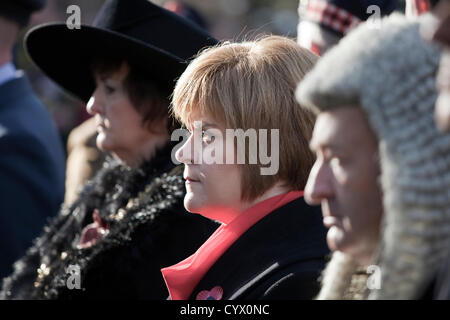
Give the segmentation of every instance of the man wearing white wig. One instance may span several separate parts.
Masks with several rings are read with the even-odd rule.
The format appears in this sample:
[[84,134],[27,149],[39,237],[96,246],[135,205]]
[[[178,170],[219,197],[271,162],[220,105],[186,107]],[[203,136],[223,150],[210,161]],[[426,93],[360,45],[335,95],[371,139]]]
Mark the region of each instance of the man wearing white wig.
[[450,134],[439,132],[434,123],[434,106],[437,96],[435,80],[440,57],[438,49],[420,38],[420,19],[412,20],[398,14],[382,19],[378,29],[368,24],[359,26],[324,56],[298,87],[297,96],[301,106],[314,109],[318,115],[310,147],[318,154],[305,190],[305,197],[310,204],[321,204],[325,223],[328,228],[327,243],[334,252],[331,260],[324,272],[319,299],[407,299],[436,298],[435,292],[440,285],[435,276],[450,250]]

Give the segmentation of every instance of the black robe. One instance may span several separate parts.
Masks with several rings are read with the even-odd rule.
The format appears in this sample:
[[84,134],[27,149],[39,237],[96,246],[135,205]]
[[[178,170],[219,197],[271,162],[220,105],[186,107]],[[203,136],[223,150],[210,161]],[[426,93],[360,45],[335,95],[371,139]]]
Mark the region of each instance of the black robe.
[[[189,256],[217,229],[218,224],[199,215],[189,213],[184,209],[183,202],[185,190],[181,166],[176,167],[171,160],[172,142],[160,150],[151,161],[145,163],[138,169],[130,169],[111,159],[105,162],[103,169],[85,186],[78,200],[69,208],[63,208],[58,216],[48,224],[43,233],[34,243],[25,256],[15,264],[13,274],[5,278],[0,298],[7,299],[166,299],[168,294],[160,269],[165,266],[173,264]],[[93,222],[92,215],[94,209],[98,209],[103,222],[109,223],[109,234],[90,248],[76,249],[84,226]],[[81,289],[77,289],[74,278],[78,276]]]

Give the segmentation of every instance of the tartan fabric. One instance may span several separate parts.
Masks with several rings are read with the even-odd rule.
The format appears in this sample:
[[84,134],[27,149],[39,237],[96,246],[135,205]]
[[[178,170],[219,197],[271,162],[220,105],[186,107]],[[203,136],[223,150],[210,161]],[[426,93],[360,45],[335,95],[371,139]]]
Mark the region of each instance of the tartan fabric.
[[319,23],[334,30],[335,31],[344,35],[348,33],[352,29],[362,22],[362,20],[356,16],[352,14],[346,10],[324,0],[309,0],[308,3],[307,9],[305,13],[305,17],[309,20]]

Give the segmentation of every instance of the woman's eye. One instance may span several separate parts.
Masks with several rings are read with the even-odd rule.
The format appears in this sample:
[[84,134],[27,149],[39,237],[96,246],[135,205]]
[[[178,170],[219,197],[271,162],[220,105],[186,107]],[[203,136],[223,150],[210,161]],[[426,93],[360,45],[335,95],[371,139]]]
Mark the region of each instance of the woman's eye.
[[208,144],[212,142],[213,140],[214,142],[214,136],[213,136],[209,134],[205,131],[202,131],[202,140],[203,142]]
[[109,85],[106,85],[105,83],[105,90],[107,94],[111,94],[115,92],[116,89],[113,87]]

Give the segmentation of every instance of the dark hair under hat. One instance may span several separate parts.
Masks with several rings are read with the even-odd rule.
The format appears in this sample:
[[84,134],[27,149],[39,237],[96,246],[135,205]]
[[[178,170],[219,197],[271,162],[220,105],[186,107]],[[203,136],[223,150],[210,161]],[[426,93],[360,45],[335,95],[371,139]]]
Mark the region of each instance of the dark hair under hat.
[[28,25],[29,18],[33,12],[37,11],[41,9],[45,6],[46,0],[0,0],[0,16],[3,16],[17,22],[22,26]]
[[68,91],[82,100],[87,102],[95,89],[95,83],[91,68],[92,61],[103,57],[108,58],[122,59],[130,62],[145,70],[157,87],[170,94],[173,89],[176,80],[186,68],[188,60],[199,52],[202,48],[216,44],[217,40],[190,21],[154,4],[147,0],[108,0],[102,7],[96,17],[92,26],[81,25],[81,29],[69,29],[66,24],[60,23],[45,24],[36,27],[29,31],[25,38],[25,47],[28,54],[33,61],[46,75]]

